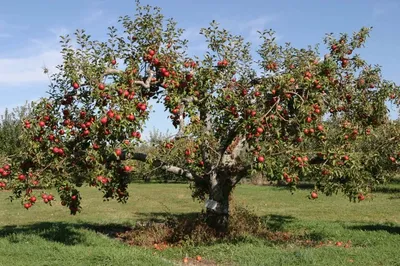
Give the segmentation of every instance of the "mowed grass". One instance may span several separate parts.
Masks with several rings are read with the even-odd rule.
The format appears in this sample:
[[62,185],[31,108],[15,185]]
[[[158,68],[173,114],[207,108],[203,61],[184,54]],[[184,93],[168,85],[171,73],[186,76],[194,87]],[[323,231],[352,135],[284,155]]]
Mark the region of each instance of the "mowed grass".
[[[188,214],[200,211],[203,205],[191,199],[191,192],[186,184],[131,184],[130,189],[131,198],[127,204],[120,204],[114,201],[103,202],[101,193],[95,189],[86,187],[81,189],[83,200],[83,212],[75,216],[69,215],[68,209],[56,202],[51,207],[40,202],[29,210],[23,209],[19,202],[8,202],[9,192],[0,192],[0,265],[179,265],[186,255],[192,258],[199,255],[210,265],[400,265],[400,205],[399,184],[391,185],[389,190],[373,194],[373,198],[360,203],[353,203],[341,195],[329,197],[321,196],[316,200],[307,199],[308,190],[299,190],[293,194],[282,188],[262,186],[241,185],[234,190],[234,204],[246,206],[262,217],[273,230],[305,234],[312,240],[333,243],[319,247],[307,247],[294,244],[281,245],[272,243],[266,240],[249,236],[233,243],[220,242],[211,245],[176,247],[160,251],[154,249],[129,246],[111,237],[106,233],[122,232],[139,220],[145,220],[155,217],[164,217],[170,214]],[[335,242],[340,241],[346,244],[350,239],[351,243],[349,248],[334,246]]]

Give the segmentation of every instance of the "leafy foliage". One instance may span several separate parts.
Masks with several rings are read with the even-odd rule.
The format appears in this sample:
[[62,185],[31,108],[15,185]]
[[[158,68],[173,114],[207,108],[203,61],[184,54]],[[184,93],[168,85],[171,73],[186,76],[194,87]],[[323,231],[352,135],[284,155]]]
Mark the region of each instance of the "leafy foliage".
[[[364,45],[371,29],[364,28],[350,36],[342,33],[339,37],[327,35],[324,41],[331,51],[322,58],[317,45],[299,49],[288,43],[281,47],[275,40],[273,31],[263,31],[260,36],[263,42],[257,51],[261,59],[255,63],[251,56],[251,44],[219,27],[215,21],[201,31],[208,44],[208,50],[202,58],[191,58],[186,54],[188,41],[181,38],[183,32],[172,19],[165,19],[158,8],[143,6],[138,3],[135,19],[126,16],[119,18],[125,32],[121,33],[114,27],[109,27],[108,40],[104,42],[95,41],[82,30],[76,30],[74,46],[70,35],[61,38],[63,63],[51,77],[49,97],[38,103],[26,120],[22,136],[27,146],[13,161],[12,167],[4,165],[2,186],[12,188],[16,197],[21,198],[27,210],[36,202],[32,200],[32,185],[57,186],[63,205],[68,206],[73,214],[80,210],[80,196],[77,188],[86,182],[103,190],[105,199],[115,198],[124,203],[128,197],[127,188],[133,168],[130,159],[147,162],[148,166],[181,175],[190,180],[194,198],[204,201],[207,197],[217,203],[215,209],[217,213],[226,213],[229,205],[228,198],[236,184],[251,172],[261,172],[271,180],[285,180],[293,189],[300,180],[308,178],[316,182],[316,187],[310,196],[316,199],[318,190],[328,195],[341,191],[353,199],[363,200],[364,194],[386,178],[386,172],[398,170],[398,127],[388,121],[387,101],[399,104],[399,86],[382,78],[380,67],[367,64],[356,52]],[[149,116],[149,99],[163,102],[178,133],[147,154],[137,154],[143,127]],[[391,137],[378,144],[374,129],[380,130]],[[330,115],[330,123],[324,123],[324,117]],[[258,78],[255,71],[263,69],[262,75]],[[377,148],[372,154],[370,147]]]

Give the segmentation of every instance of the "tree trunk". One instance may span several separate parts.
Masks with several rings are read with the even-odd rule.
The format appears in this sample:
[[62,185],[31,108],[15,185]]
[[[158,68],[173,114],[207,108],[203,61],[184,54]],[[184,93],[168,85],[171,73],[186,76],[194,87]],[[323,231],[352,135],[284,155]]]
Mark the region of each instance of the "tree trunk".
[[214,172],[210,179],[211,183],[209,195],[209,199],[205,203],[206,209],[207,224],[211,227],[222,233],[227,232],[229,223],[229,196],[232,189],[230,182],[226,182],[230,179],[222,178],[218,178]]

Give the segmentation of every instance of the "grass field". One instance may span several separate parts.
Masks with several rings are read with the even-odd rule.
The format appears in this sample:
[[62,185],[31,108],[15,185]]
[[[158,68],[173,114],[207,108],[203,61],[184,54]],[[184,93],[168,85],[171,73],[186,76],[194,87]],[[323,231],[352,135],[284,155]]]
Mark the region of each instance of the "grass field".
[[[0,201],[0,265],[137,265],[179,265],[187,254],[191,259],[197,255],[203,256],[204,265],[400,265],[400,198],[398,190],[400,184],[391,185],[388,191],[375,193],[373,198],[360,203],[352,203],[340,195],[329,197],[321,196],[315,201],[307,200],[308,190],[299,190],[293,195],[281,188],[276,187],[241,185],[234,192],[234,204],[247,206],[265,219],[267,224],[274,230],[294,232],[306,232],[311,239],[334,243],[318,247],[308,247],[292,244],[286,245],[274,244],[266,240],[249,236],[234,243],[222,242],[204,246],[190,246],[169,248],[161,251],[149,248],[129,246],[101,232],[110,231],[123,231],[139,220],[145,220],[151,217],[163,217],[167,214],[189,214],[200,210],[202,205],[192,200],[186,184],[133,184],[130,188],[131,197],[128,203],[123,205],[113,201],[103,202],[100,192],[92,188],[82,188],[83,210],[81,214],[70,216],[67,208],[63,207],[57,202],[52,206],[38,203],[27,212],[18,202]],[[334,246],[336,240],[346,243],[350,240],[352,245],[348,248]],[[0,199],[6,199],[9,192],[0,192]]]

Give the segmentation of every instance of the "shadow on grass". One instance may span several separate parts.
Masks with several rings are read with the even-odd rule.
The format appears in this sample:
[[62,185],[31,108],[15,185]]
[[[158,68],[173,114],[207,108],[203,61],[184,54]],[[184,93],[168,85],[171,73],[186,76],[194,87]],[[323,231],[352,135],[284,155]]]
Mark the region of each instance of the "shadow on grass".
[[390,200],[399,200],[400,198],[400,193],[398,194],[397,194],[388,198]]
[[[140,217],[138,221],[142,223],[151,222],[158,223],[162,223],[166,221],[166,219],[170,218],[180,220],[195,220],[199,216],[199,212],[184,213],[178,214],[172,214],[165,212],[151,212],[149,213],[136,213]],[[286,225],[294,221],[296,217],[283,215],[269,214],[271,215],[261,216],[261,221],[265,223],[269,230],[274,231],[280,231],[284,230]]]
[[[108,224],[82,223],[50,222],[41,222],[33,224],[20,226],[12,225],[0,227],[0,238],[8,240],[11,243],[15,243],[26,242],[30,236],[37,236],[51,242],[61,243],[65,245],[75,245],[87,243],[87,236],[84,231],[85,230],[93,231],[107,236],[114,239],[120,239],[118,235],[132,230],[132,227],[125,224],[112,223]],[[154,212],[152,213],[137,213],[142,217],[137,222],[142,225],[154,223],[163,223],[169,219],[176,219],[176,221],[196,221],[200,214],[197,212],[178,214],[171,214],[163,212]],[[272,214],[267,216],[260,217],[261,220],[271,232],[282,232],[287,224],[293,222],[295,218],[291,216],[285,216]],[[246,242],[246,239],[241,240]]]
[[25,241],[25,237],[32,235],[38,236],[48,241],[61,243],[67,245],[74,245],[81,244],[86,242],[86,237],[84,233],[78,230],[85,229],[101,233],[115,239],[118,233],[125,232],[131,228],[121,224],[102,224],[79,223],[49,222],[40,222],[35,224],[20,226],[13,226],[15,225],[0,227],[0,238],[5,238],[14,243]]
[[393,184],[400,184],[400,178],[398,175],[397,177],[393,177],[392,180],[391,178],[389,182]]
[[352,226],[348,228],[354,230],[371,231],[385,231],[391,234],[396,234],[400,235],[400,226],[388,224],[370,224],[366,225],[362,225]]
[[385,193],[395,194],[396,193],[400,193],[400,187],[392,187],[380,186],[382,187],[378,187],[373,190],[374,192]]
[[196,219],[199,215],[200,214],[199,212],[179,213],[180,214],[165,212],[139,212],[135,214],[140,217],[136,220],[140,223],[146,223],[150,222],[157,223],[163,223],[168,219],[176,219],[180,220],[184,219],[187,220],[191,219],[192,220]]
[[275,231],[280,231],[284,230],[285,226],[290,223],[294,221],[296,219],[292,216],[288,216],[272,214],[270,215],[262,216],[262,219],[270,230]]
[[[400,187],[393,187],[381,185],[382,186],[375,187],[373,190],[373,192],[384,193],[393,194],[400,193]],[[313,190],[315,186],[314,183],[313,183],[303,182],[305,183],[301,183],[297,184],[297,188],[299,189],[308,190]],[[283,189],[287,189],[287,185],[283,184],[284,185],[277,184],[276,187]]]

